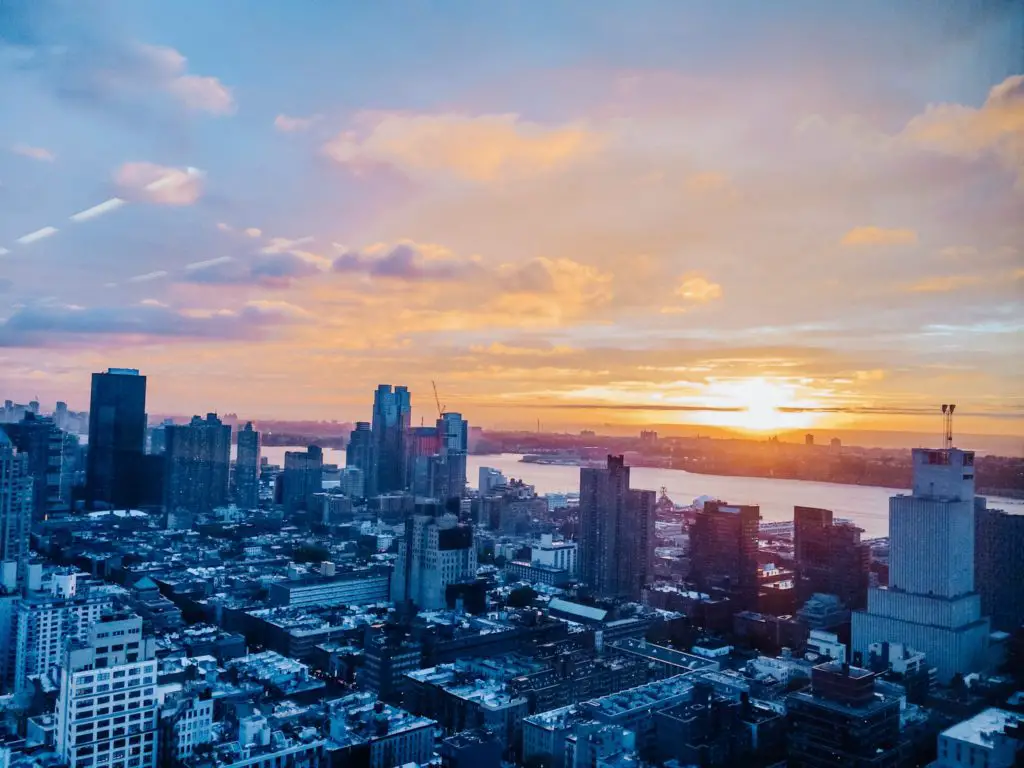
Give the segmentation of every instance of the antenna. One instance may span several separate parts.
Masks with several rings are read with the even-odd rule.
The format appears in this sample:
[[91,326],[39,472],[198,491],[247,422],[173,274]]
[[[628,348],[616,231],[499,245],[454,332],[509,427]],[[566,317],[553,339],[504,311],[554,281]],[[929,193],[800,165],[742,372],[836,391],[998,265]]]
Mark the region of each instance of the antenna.
[[435,401],[437,407],[439,419],[443,418],[445,411],[445,407],[440,402],[437,389],[436,384],[433,380],[431,380]]
[[941,408],[943,416],[943,436],[944,446],[947,450],[953,447],[953,416],[956,406],[955,404],[942,404]]

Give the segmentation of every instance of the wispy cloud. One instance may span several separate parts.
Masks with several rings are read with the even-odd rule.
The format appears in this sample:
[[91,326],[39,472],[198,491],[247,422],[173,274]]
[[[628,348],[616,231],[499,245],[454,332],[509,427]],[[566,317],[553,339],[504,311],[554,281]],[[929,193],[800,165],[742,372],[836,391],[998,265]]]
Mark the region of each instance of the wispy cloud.
[[16,154],[39,161],[52,162],[56,161],[56,155],[51,151],[46,148],[24,144],[16,144],[11,147],[11,151]]
[[840,242],[845,246],[876,246],[899,245],[915,245],[918,241],[917,233],[913,229],[901,228],[884,228],[873,226],[862,226],[848,230]]

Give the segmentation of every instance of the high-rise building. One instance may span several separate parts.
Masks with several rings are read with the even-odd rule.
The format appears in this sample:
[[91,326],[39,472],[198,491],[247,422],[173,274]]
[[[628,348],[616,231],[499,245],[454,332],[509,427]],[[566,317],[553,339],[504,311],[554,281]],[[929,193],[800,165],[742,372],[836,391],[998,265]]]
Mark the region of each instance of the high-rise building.
[[797,506],[794,509],[794,558],[796,563],[798,596],[802,602],[817,593],[834,594],[851,610],[862,609],[866,604],[870,564],[870,546],[860,540],[863,530],[848,522],[834,520],[832,510]]
[[655,492],[630,489],[630,468],[624,464],[623,456],[608,456],[606,468],[580,468],[580,533],[579,576],[599,596],[639,599],[650,575],[655,515]]
[[430,497],[434,491],[434,472],[437,464],[436,459],[440,450],[439,430],[435,427],[417,426],[410,429],[407,441],[408,458],[407,463],[407,488],[417,497]]
[[289,451],[285,453],[285,461],[282,476],[282,503],[286,512],[290,513],[301,510],[310,511],[314,509],[313,495],[323,490],[323,453],[320,446],[309,446],[305,452]]
[[701,591],[729,597],[740,610],[756,610],[758,599],[758,537],[760,514],[759,507],[751,505],[732,505],[718,501],[707,501],[697,513],[690,534],[691,579]]
[[479,472],[478,489],[481,496],[485,496],[491,493],[495,489],[507,484],[507,480],[500,470],[488,467],[480,467]]
[[244,428],[237,433],[237,451],[234,472],[234,498],[239,507],[246,509],[257,509],[259,505],[260,433],[254,429],[251,422],[247,422]]
[[789,728],[789,758],[787,764],[793,768],[830,768],[837,766],[852,768],[898,768],[904,764],[905,744],[901,741],[900,728],[901,699],[897,696],[875,690],[875,675],[870,671],[839,662],[830,662],[812,668],[812,689],[791,693],[785,701]]
[[78,438],[60,430],[52,419],[40,417],[29,411],[20,422],[0,426],[18,450],[28,456],[29,472],[33,479],[33,512],[35,520],[44,520],[48,512],[70,509],[73,480],[77,466]]
[[1024,514],[988,508],[983,498],[977,497],[976,502],[975,585],[981,599],[982,615],[990,617],[993,629],[1011,633],[1024,624],[1024,592],[1018,579],[1008,576],[1012,574],[1024,574]]
[[468,447],[468,424],[459,413],[446,412],[438,419],[436,429],[439,443],[438,459],[435,463],[433,495],[441,500],[464,496],[466,485],[466,470]]
[[990,622],[981,613],[981,597],[974,591],[975,543],[974,453],[954,448],[913,450],[913,488],[911,496],[901,494],[890,498],[889,534],[890,544],[889,587],[868,590],[867,610],[853,613],[852,630],[852,652],[866,659],[871,643],[903,643],[923,653],[936,670],[939,683],[948,684],[955,674],[979,671],[985,669]]
[[477,561],[472,526],[459,522],[458,516],[440,513],[439,504],[420,504],[414,513],[406,518],[406,532],[401,544],[391,584],[392,599],[397,603],[409,600],[421,610],[436,610],[447,606],[447,590],[450,585],[470,583],[476,580]]
[[411,400],[407,386],[378,385],[374,397],[372,427],[372,471],[368,477],[368,497],[383,493],[404,490],[406,475],[406,456],[405,441],[411,418]]
[[56,751],[71,768],[102,766],[106,768],[147,768],[157,766],[157,701],[156,697],[157,671],[153,639],[142,637],[142,618],[129,614],[107,614],[90,626],[87,643],[73,643],[66,649],[60,670],[60,681],[56,715]]
[[23,691],[31,687],[30,678],[47,674],[51,668],[59,664],[67,642],[87,642],[90,627],[113,608],[113,598],[104,590],[81,589],[80,574],[71,570],[62,570],[54,574],[49,584],[45,584],[43,590],[30,593],[18,604],[15,635],[16,659],[11,683],[13,691]]
[[89,435],[87,459],[86,492],[89,503],[111,505],[116,508],[129,507],[138,503],[141,491],[137,484],[138,469],[145,446],[146,420],[145,406],[147,378],[134,369],[111,368],[105,373],[93,373],[89,419]]
[[32,518],[33,500],[33,486],[29,468],[28,455],[17,451],[5,432],[0,429],[0,566],[7,568],[6,564],[15,564],[15,573],[23,576],[29,553],[29,540]]
[[363,479],[363,495],[370,496],[374,482],[372,478],[374,470],[373,455],[373,435],[370,423],[366,422],[356,422],[355,428],[351,431],[348,444],[346,448],[346,466],[360,471]]
[[211,512],[214,508],[226,505],[228,498],[231,434],[231,428],[220,421],[215,414],[209,413],[205,419],[195,415],[188,425],[172,425],[167,427],[165,461],[165,507],[168,515],[187,515]]

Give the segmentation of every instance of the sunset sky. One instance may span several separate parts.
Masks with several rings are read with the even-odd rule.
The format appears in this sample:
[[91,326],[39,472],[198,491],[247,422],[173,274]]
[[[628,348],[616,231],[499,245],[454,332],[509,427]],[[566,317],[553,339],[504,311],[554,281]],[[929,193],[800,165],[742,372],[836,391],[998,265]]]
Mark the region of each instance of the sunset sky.
[[0,4],[0,398],[88,407],[89,373],[111,366],[137,367],[149,376],[150,412],[232,411],[250,417],[365,419],[377,383],[408,384],[417,416],[432,414],[431,378],[445,403],[483,426],[575,426],[611,422],[719,425],[751,430],[826,427],[913,429],[937,427],[936,404],[957,401],[964,431],[1024,434],[1024,5],[1013,2],[780,1],[312,2],[273,0],[9,0]]

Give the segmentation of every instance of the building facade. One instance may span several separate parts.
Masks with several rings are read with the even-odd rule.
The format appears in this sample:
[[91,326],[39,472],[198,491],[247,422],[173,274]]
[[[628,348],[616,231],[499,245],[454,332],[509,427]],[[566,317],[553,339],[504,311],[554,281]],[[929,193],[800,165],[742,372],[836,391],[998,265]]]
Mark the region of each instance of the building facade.
[[362,476],[363,490],[362,495],[369,496],[375,481],[371,480],[374,468],[373,457],[373,435],[370,423],[366,422],[357,422],[355,428],[351,431],[348,444],[346,448],[346,466],[360,471]]
[[237,505],[243,509],[250,510],[259,508],[259,478],[260,472],[261,438],[260,433],[254,429],[251,422],[247,422],[244,428],[237,433],[237,451],[234,472],[234,498]]
[[756,610],[758,602],[758,539],[760,512],[759,507],[750,505],[732,505],[717,501],[708,501],[697,513],[690,534],[691,566],[690,578],[701,591],[729,597],[740,610]]
[[990,617],[993,629],[1011,633],[1024,624],[1024,590],[1017,579],[1008,578],[1007,574],[1024,574],[1024,515],[987,507],[984,499],[978,498],[976,506],[975,574],[976,588],[981,598],[982,615]]
[[578,568],[580,579],[597,594],[604,597],[622,597],[639,600],[649,577],[654,532],[655,492],[630,489],[629,470],[621,456],[608,456],[606,468],[580,468],[580,539]]
[[[33,500],[33,483],[29,471],[28,455],[18,451],[4,432],[0,429],[0,564],[14,564],[15,575],[23,578],[29,551],[29,539],[32,520]],[[5,575],[4,587],[13,588]],[[5,571],[10,569],[4,565]]]
[[796,564],[798,596],[802,603],[817,593],[836,595],[851,610],[863,609],[866,604],[870,565],[870,546],[860,540],[863,530],[847,522],[835,522],[832,510],[797,506],[794,509],[794,557]]
[[450,585],[472,582],[476,579],[477,559],[472,527],[466,524],[461,524],[454,515],[441,515],[435,505],[421,510],[407,517],[405,536],[401,543],[393,577],[391,595],[395,602],[411,601],[421,610],[434,610],[447,607],[447,590]]
[[231,428],[211,413],[204,419],[195,415],[188,425],[170,425],[166,429],[165,474],[165,508],[169,515],[210,513],[216,507],[225,506],[228,500],[231,434]]
[[136,479],[145,445],[146,423],[145,403],[146,397],[146,378],[134,369],[111,368],[105,373],[93,373],[89,417],[89,437],[86,470],[86,495],[90,504],[108,505],[117,508],[126,508],[138,503],[141,492]]
[[866,659],[872,643],[902,643],[924,653],[936,670],[939,683],[948,684],[955,674],[982,671],[986,666],[990,620],[982,617],[980,596],[974,591],[975,561],[974,453],[953,448],[937,450],[917,449],[913,451],[913,493],[890,498],[890,572],[888,588],[870,588],[866,610],[854,612],[852,619],[852,652]]
[[368,496],[404,490],[405,484],[406,447],[405,442],[411,419],[411,398],[406,386],[378,385],[374,397],[372,426],[372,471],[370,477]]
[[287,514],[302,510],[309,511],[314,510],[313,495],[323,491],[323,452],[319,446],[309,446],[305,452],[293,451],[286,451],[282,482],[282,503]]

